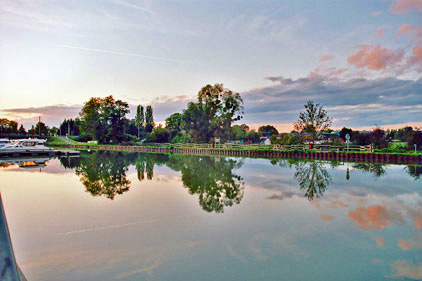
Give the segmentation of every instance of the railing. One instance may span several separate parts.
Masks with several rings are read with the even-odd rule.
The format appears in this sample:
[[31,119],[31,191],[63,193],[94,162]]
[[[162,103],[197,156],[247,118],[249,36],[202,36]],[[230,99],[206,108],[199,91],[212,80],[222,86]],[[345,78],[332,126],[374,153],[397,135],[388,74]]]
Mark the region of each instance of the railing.
[[[173,144],[167,143],[144,143],[138,147],[149,147],[166,148],[166,149],[170,147],[178,149],[210,149],[233,150],[245,150],[249,151],[264,150],[287,151],[297,150],[304,151],[311,150],[321,152],[343,152],[352,151],[369,152],[373,152],[373,146],[369,145],[365,146],[353,145],[346,146],[342,145],[316,144],[311,146],[309,144],[293,145],[284,145],[276,144],[272,145],[250,144],[206,144],[184,143],[177,143]],[[102,148],[109,147],[106,145],[73,145],[76,147],[93,147]],[[129,146],[110,146],[110,148],[119,149],[119,148],[123,149]]]
[[[161,146],[170,145],[175,148],[201,149],[224,149],[247,150],[310,150],[309,145],[305,144],[301,145],[277,145],[279,144],[271,145],[249,144],[200,144],[186,143],[184,144],[161,144]],[[352,151],[373,152],[373,146],[371,145],[364,146],[354,145],[344,146],[340,145],[329,145],[317,144],[312,146],[312,150],[324,152],[339,152]]]

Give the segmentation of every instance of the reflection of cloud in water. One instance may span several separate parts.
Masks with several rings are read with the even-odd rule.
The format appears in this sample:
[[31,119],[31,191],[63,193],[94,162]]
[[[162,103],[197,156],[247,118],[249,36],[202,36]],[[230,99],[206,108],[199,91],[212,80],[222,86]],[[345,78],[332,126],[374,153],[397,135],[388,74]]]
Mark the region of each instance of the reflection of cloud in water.
[[386,227],[391,226],[394,222],[401,223],[404,221],[403,215],[399,210],[389,209],[385,206],[381,205],[373,205],[366,208],[360,207],[352,211],[350,211],[348,217],[352,220],[358,223],[361,229],[366,230],[374,229],[381,230]]
[[408,239],[406,240],[398,238],[397,240],[399,247],[403,250],[407,250],[422,249],[422,236],[419,235],[416,239]]
[[375,237],[376,244],[380,247],[382,247],[384,244],[384,239],[382,237],[378,236]]
[[334,220],[334,216],[326,215],[324,214],[320,214],[321,219],[324,221],[329,222]]
[[406,260],[399,260],[391,264],[392,271],[394,272],[392,276],[392,277],[401,278],[406,278],[419,280],[422,279],[422,263],[416,264]]
[[296,196],[300,197],[304,197],[303,196],[301,193],[292,191],[281,191],[280,194],[274,194],[268,197],[267,198],[267,199],[272,200],[282,200],[286,198],[291,198],[296,195]]

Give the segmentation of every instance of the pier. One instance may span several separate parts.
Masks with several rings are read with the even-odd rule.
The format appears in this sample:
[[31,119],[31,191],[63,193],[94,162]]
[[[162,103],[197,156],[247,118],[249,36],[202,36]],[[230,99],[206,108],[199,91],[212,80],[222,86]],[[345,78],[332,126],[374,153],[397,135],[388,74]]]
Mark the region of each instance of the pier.
[[58,156],[78,156],[81,152],[77,150],[64,149],[60,149],[62,150],[49,150],[29,151],[31,150],[25,151],[0,151],[0,158],[15,158],[19,157],[38,156],[47,156],[51,157]]

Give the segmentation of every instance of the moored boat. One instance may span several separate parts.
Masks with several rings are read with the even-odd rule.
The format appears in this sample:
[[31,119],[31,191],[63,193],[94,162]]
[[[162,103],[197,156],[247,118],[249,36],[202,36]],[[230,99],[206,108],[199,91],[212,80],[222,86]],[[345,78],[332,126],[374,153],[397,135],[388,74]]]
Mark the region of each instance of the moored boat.
[[11,143],[9,139],[0,139],[0,148],[6,146],[6,145],[10,145]]
[[45,140],[41,139],[20,139],[22,140],[18,140],[13,143],[8,144],[2,147],[0,147],[0,152],[17,153],[25,152],[28,153],[37,153],[50,152],[54,151],[54,149],[49,147],[44,146]]

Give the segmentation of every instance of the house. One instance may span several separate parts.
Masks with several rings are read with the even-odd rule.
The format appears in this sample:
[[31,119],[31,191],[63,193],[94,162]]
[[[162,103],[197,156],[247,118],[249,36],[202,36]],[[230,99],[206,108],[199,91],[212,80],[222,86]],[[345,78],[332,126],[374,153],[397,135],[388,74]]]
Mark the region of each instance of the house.
[[272,144],[270,138],[266,137],[261,137],[260,140],[259,144],[264,145],[270,145]]

